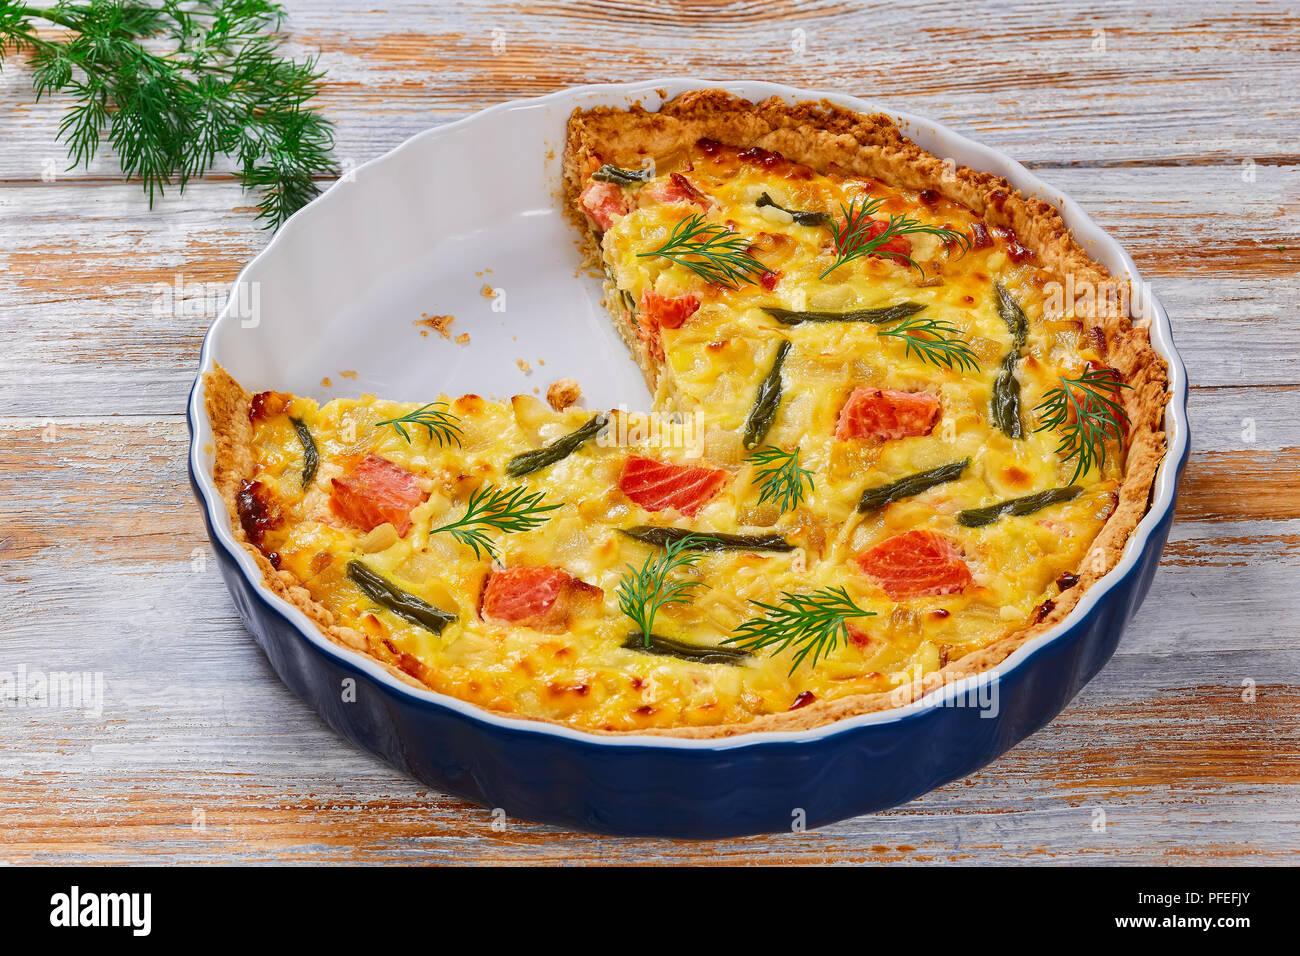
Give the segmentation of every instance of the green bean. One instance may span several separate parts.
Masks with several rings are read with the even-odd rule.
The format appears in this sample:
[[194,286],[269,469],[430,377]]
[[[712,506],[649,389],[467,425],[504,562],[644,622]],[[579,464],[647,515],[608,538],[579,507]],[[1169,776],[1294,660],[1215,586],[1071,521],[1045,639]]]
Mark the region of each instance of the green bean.
[[1020,516],[1030,514],[1052,505],[1069,501],[1076,497],[1083,489],[1079,486],[1073,486],[1051,489],[1030,495],[1008,500],[989,506],[961,511],[957,517],[957,524],[966,527],[979,527],[989,524],[1006,515]]
[[761,443],[774,422],[782,396],[782,367],[792,343],[783,339],[778,347],[770,370],[759,385],[755,401],[744,427],[743,445],[748,451]]
[[642,184],[648,182],[652,175],[652,169],[648,167],[640,170],[629,170],[608,164],[604,164],[590,178],[600,181],[621,185],[629,185]]
[[313,437],[306,424],[299,419],[290,417],[304,452],[304,462],[301,483],[305,490],[313,481],[319,466],[319,453]]
[[758,207],[772,207],[780,210],[790,215],[797,224],[807,226],[821,226],[830,225],[831,217],[823,212],[799,211],[781,206],[773,200],[768,193],[763,192],[754,203]]
[[768,307],[759,307],[767,314],[785,325],[797,325],[805,323],[816,323],[837,322],[883,324],[902,320],[926,309],[927,305],[911,302],[902,302],[889,306],[842,312],[816,311],[797,311]]
[[1023,427],[1021,418],[1020,383],[1014,373],[1019,353],[1013,350],[1004,358],[992,389],[991,412],[993,420],[1000,430],[1013,439],[1023,438]]
[[709,552],[740,551],[757,551],[790,552],[797,547],[778,534],[744,535],[716,532],[702,532],[670,527],[652,526],[637,526],[620,530],[622,534],[640,542],[657,547],[663,547],[688,537],[693,538],[686,550]]
[[621,646],[626,649],[640,651],[644,653],[660,656],[669,656],[696,663],[710,663],[736,665],[743,663],[752,656],[749,652],[735,648],[698,645],[683,642],[653,634],[647,639],[640,631],[630,635]]
[[969,458],[925,471],[906,476],[888,484],[865,489],[856,508],[860,512],[866,512],[905,498],[914,496],[939,485],[959,478],[971,462]]
[[346,567],[347,575],[368,598],[398,616],[428,630],[437,635],[447,626],[456,620],[456,616],[432,606],[420,598],[398,588],[358,560],[350,560]]
[[1013,337],[1014,349],[1023,348],[1027,341],[1028,321],[1023,309],[1007,289],[996,281],[994,287],[997,303],[997,312],[1006,324]]
[[574,452],[583,444],[597,435],[608,422],[608,415],[598,414],[580,428],[557,439],[548,445],[538,449],[516,455],[507,462],[504,472],[511,477],[521,477],[556,463]]

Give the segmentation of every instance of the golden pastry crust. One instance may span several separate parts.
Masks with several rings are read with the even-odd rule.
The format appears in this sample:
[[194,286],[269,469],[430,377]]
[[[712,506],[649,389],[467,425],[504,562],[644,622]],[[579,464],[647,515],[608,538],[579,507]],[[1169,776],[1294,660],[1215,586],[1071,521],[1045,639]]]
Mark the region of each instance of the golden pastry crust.
[[[754,105],[717,89],[684,93],[655,112],[606,108],[575,112],[569,122],[564,159],[565,210],[581,228],[588,257],[594,264],[600,257],[598,239],[578,213],[577,198],[591,172],[604,163],[636,168],[643,158],[669,154],[706,137],[730,146],[763,148],[820,171],[833,169],[909,188],[933,190],[981,215],[990,225],[1008,227],[1053,272],[1096,284],[1111,280],[1106,270],[1085,254],[1051,204],[1022,196],[1005,179],[960,167],[954,169],[905,138],[887,117],[862,115],[825,102],[788,105],[775,99]],[[1069,614],[1085,592],[1116,565],[1124,547],[1148,508],[1155,473],[1166,450],[1162,422],[1168,386],[1166,365],[1151,346],[1147,331],[1121,316],[1097,314],[1085,302],[1074,313],[1087,327],[1105,334],[1108,360],[1131,387],[1122,394],[1130,422],[1119,502],[1093,543],[1090,558],[1078,572],[1079,581],[1048,604],[1039,621],[891,691],[819,701],[797,710],[757,716],[742,723],[619,731],[588,730],[595,734],[645,734],[691,738],[716,738],[756,732],[804,730],[862,714],[888,710],[908,703],[948,683],[990,670],[1026,643],[1047,632]],[[362,635],[334,624],[333,616],[244,539],[235,503],[240,481],[250,473],[253,460],[247,410],[251,396],[220,367],[206,377],[207,407],[217,441],[214,477],[231,515],[233,533],[255,557],[268,587],[307,614],[332,641],[356,651],[366,647]],[[425,686],[404,672],[382,663],[389,672],[411,686]],[[635,354],[635,330],[620,329]]]
[[[326,637],[343,648],[365,654],[367,645],[363,636],[353,629],[336,626],[332,612],[311,597],[308,591],[297,583],[291,574],[277,570],[259,548],[248,541],[240,522],[236,501],[242,481],[252,473],[254,465],[249,414],[252,396],[220,365],[204,376],[205,406],[213,432],[213,481],[230,517],[232,534],[261,570],[264,585],[276,595],[304,613]],[[411,686],[427,689],[424,684],[397,668],[366,655],[394,677]]]

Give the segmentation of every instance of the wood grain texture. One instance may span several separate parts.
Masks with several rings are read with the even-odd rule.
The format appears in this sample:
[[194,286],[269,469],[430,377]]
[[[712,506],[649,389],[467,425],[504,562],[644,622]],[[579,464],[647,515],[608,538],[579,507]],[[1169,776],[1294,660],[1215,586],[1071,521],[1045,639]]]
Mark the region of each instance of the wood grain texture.
[[[0,703],[0,861],[17,862],[819,862],[1291,862],[1300,846],[1300,653],[1297,649],[1300,555],[1300,149],[1297,145],[1300,20],[1288,4],[990,4],[790,2],[391,3],[383,9],[344,9],[324,0],[288,0],[295,47],[320,53],[330,76],[322,104],[338,126],[340,160],[359,164],[424,129],[505,99],[577,84],[686,72],[722,78],[766,74],[793,84],[873,96],[946,123],[1018,158],[1077,200],[1128,247],[1168,308],[1192,381],[1193,453],[1170,542],[1151,593],[1112,662],[1053,723],[985,770],[898,809],[816,831],[706,845],[593,837],[515,821],[497,833],[487,812],[428,790],[340,740],[282,686],[240,625],[218,574],[186,481],[184,408],[201,338],[237,269],[266,242],[229,175],[213,175],[149,209],[137,187],[119,181],[111,155],[86,170],[62,173],[57,103],[34,104],[19,61],[0,72],[0,601],[0,669],[92,671],[104,675],[103,714]],[[180,304],[162,295],[181,281]]]
[[[594,0],[590,2],[482,2],[437,4],[404,0],[370,8],[321,0],[292,0],[287,6],[295,50],[318,54],[329,73],[325,104],[340,126],[340,157],[369,158],[433,124],[509,99],[587,82],[617,82],[679,73],[718,79],[768,77],[795,85],[875,97],[988,139],[1023,161],[1054,165],[1232,164],[1292,162],[1300,152],[1292,132],[1300,112],[1290,80],[1300,66],[1300,16],[1286,2],[1148,4],[1039,0],[1022,3],[907,2],[872,4],[835,0],[722,0]],[[59,114],[51,105],[32,106],[25,77],[0,74],[0,115],[12,116],[0,179],[38,179],[44,159],[62,155],[51,145]],[[115,166],[105,160],[92,168],[91,177],[113,178]]]

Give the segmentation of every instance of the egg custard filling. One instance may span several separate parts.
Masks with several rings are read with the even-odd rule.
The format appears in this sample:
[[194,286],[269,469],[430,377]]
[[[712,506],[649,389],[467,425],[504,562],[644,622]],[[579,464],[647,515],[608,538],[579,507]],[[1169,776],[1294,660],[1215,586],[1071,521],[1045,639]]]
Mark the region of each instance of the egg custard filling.
[[1001,179],[947,166],[901,137],[890,122],[821,105],[750,104],[707,90],[680,97],[656,113],[604,109],[574,113],[565,156],[565,191],[587,255],[604,270],[606,305],[651,385],[654,405],[643,412],[551,407],[524,395],[503,404],[468,395],[402,403],[367,396],[324,403],[269,390],[251,395],[220,368],[207,378],[208,407],[217,441],[214,473],[231,509],[233,529],[256,556],[270,586],[306,612],[330,638],[374,658],[404,680],[501,713],[599,732],[650,732],[697,736],[805,727],[906,703],[948,681],[985,672],[1066,615],[1089,585],[1113,566],[1144,508],[1163,444],[1164,367],[1132,321],[1058,296],[1067,274],[1105,280],[1048,205],[1020,197]]

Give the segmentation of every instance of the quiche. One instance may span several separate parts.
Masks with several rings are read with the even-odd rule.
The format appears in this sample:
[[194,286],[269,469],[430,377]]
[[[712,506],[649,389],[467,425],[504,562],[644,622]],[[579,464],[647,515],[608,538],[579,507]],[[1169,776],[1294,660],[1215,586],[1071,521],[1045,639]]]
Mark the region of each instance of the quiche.
[[236,534],[255,556],[269,587],[303,610],[330,639],[378,661],[400,679],[501,713],[597,732],[706,736],[805,728],[906,703],[948,681],[986,672],[1062,618],[1113,565],[1145,510],[1163,446],[1166,370],[1141,323],[1092,299],[1062,298],[1062,287],[1105,288],[1111,277],[1076,243],[1055,209],[993,176],[946,163],[907,140],[890,120],[819,103],[748,102],[711,89],[682,95],[658,109],[575,111],[568,124],[562,192],[585,257],[603,272],[610,317],[643,371],[654,401],[646,410],[554,409],[527,395],[502,403],[467,394],[402,403],[369,396],[324,403],[272,390],[251,394],[219,367],[205,381],[217,476]]

